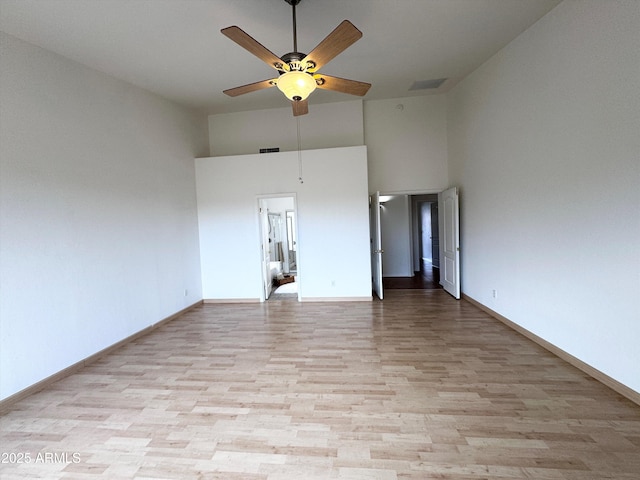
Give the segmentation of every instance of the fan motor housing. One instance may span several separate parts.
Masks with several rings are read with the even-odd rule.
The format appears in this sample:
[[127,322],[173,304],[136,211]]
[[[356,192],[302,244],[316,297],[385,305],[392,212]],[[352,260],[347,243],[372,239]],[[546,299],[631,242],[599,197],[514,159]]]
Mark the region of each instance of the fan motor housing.
[[295,71],[302,71],[306,70],[309,66],[302,66],[301,62],[307,55],[299,52],[289,52],[281,57],[281,60],[290,67],[290,70]]

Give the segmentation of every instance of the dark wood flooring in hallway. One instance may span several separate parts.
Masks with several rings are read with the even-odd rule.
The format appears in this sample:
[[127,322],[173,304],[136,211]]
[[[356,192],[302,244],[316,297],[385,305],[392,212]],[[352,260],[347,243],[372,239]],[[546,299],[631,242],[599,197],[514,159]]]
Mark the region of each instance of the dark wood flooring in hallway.
[[413,277],[383,277],[383,287],[386,289],[438,289],[443,288],[439,284],[439,268],[435,268],[429,265],[423,267],[422,271],[416,272]]

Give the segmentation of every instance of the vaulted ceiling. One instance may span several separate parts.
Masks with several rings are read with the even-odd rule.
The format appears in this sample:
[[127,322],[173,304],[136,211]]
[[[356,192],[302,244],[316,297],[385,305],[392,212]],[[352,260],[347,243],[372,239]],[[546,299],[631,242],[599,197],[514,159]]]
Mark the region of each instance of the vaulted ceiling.
[[[288,101],[277,89],[269,89],[231,98],[221,93],[225,89],[273,77],[274,70],[221,34],[220,28],[237,25],[279,56],[293,50],[291,6],[283,0],[0,0],[0,30],[185,105],[211,114],[289,106]],[[344,19],[348,19],[364,33],[362,38],[322,68],[324,74],[368,82],[373,85],[364,99],[378,99],[444,93],[556,6],[560,0],[302,0],[297,9],[298,49],[307,54]],[[316,90],[309,99],[310,104],[342,101],[357,98],[341,93]],[[409,90],[414,82],[447,78],[438,89]]]

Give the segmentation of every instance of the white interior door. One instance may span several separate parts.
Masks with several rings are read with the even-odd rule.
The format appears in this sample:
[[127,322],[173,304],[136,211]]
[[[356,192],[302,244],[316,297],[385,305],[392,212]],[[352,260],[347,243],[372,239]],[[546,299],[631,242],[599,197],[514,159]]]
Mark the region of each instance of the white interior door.
[[371,228],[371,250],[372,266],[373,290],[381,301],[383,297],[382,266],[382,241],[380,215],[380,193],[376,192],[371,198],[370,204]]
[[438,211],[440,243],[440,283],[444,289],[457,299],[460,298],[459,229],[459,210],[458,193],[456,187],[452,187],[442,192],[438,195]]
[[259,213],[260,231],[261,265],[264,300],[268,299],[272,290],[272,286],[270,268],[269,239],[269,234],[268,211],[265,200],[261,199],[259,201]]

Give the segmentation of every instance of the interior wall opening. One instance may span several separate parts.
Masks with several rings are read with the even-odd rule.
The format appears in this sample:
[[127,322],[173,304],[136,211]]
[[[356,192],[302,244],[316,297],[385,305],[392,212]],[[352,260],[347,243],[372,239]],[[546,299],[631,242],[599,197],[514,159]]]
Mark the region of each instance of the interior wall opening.
[[264,300],[299,301],[298,249],[297,230],[297,222],[295,196],[275,196],[259,198],[259,211],[261,231],[260,247],[262,254],[261,258],[263,277],[263,288]]
[[402,194],[400,195],[384,195],[380,214],[383,250],[383,288],[396,289],[440,289],[438,206],[438,194],[418,194],[414,195]]

